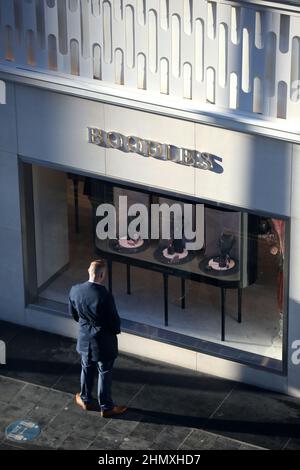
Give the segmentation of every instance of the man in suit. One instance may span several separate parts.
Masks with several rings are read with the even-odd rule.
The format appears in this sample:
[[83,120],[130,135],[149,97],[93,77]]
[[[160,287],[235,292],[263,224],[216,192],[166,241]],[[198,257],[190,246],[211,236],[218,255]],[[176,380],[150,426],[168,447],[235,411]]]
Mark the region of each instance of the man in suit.
[[123,413],[128,409],[123,406],[115,406],[111,396],[112,371],[114,362],[118,354],[117,336],[120,332],[120,320],[113,297],[107,290],[103,283],[106,273],[106,263],[102,260],[96,260],[91,263],[88,270],[89,278],[87,282],[73,286],[70,291],[69,298],[69,312],[79,324],[79,333],[77,343],[77,351],[81,356],[81,392],[76,394],[75,402],[85,410],[92,409],[92,391],[94,372],[95,364],[98,370],[98,400],[102,417],[109,417]]

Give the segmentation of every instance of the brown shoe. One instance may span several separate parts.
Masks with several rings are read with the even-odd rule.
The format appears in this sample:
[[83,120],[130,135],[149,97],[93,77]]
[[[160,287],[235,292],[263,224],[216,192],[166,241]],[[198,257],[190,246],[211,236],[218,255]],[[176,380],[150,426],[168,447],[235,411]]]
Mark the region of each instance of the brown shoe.
[[113,416],[117,415],[122,414],[127,411],[128,408],[124,406],[115,406],[110,410],[101,411],[101,416],[105,418],[113,417]]
[[77,393],[75,396],[75,403],[79,406],[84,410],[86,411],[93,410],[93,405],[89,403],[85,403],[82,399],[81,400],[80,393]]

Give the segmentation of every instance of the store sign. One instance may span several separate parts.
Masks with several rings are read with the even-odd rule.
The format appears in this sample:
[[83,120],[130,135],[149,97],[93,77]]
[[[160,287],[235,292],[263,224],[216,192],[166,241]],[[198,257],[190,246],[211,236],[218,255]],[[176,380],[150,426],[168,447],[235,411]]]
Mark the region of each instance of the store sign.
[[208,170],[213,171],[214,167],[214,156],[208,153],[204,153],[196,150],[192,150],[175,146],[174,145],[164,144],[154,141],[140,138],[135,136],[124,136],[123,134],[113,131],[107,132],[101,129],[93,127],[88,127],[88,141],[92,144],[103,147],[116,149],[128,153],[135,153],[145,157],[150,157],[165,161],[170,161],[187,166],[189,166],[204,170]]

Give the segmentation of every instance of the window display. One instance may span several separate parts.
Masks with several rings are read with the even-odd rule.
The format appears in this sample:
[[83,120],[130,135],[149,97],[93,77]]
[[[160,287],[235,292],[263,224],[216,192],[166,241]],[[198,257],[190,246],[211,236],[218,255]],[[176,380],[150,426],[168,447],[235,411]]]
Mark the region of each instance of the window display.
[[[114,294],[126,331],[193,348],[200,351],[205,350],[223,357],[230,353],[231,359],[240,361],[242,357],[247,361],[262,366],[281,362],[284,328],[285,287],[286,237],[287,224],[285,220],[261,216],[234,208],[227,208],[197,201],[181,199],[179,195],[169,196],[145,190],[139,190],[92,178],[76,177],[76,192],[74,192],[74,175],[68,175],[66,190],[68,205],[68,229],[63,233],[69,233],[69,262],[62,267],[38,289],[38,302],[53,301],[62,304],[66,302],[70,284],[83,281],[86,277],[86,270],[91,258],[106,258],[108,267],[107,286]],[[105,212],[97,211],[102,204],[115,210],[115,238],[98,238],[97,233],[98,224],[106,218]],[[57,243],[52,244],[52,251],[61,249],[60,233],[57,231]],[[36,185],[35,198],[39,197],[44,186]],[[61,192],[67,179],[59,178]],[[42,264],[41,254],[37,251],[37,263]],[[34,223],[39,226],[40,222],[37,218]],[[46,232],[40,230],[41,237]]]
[[[109,289],[113,292],[112,279],[112,271],[113,261],[127,264],[127,286],[131,285],[130,272],[130,266],[137,266],[162,273],[163,277],[164,309],[164,326],[169,326],[169,305],[168,290],[169,276],[181,277],[181,298],[185,297],[185,281],[189,279],[199,282],[213,285],[221,289],[220,304],[221,326],[221,340],[225,342],[226,304],[226,289],[237,289],[238,299],[237,320],[240,324],[242,320],[242,289],[254,281],[256,277],[257,255],[254,228],[257,218],[235,211],[207,208],[201,205],[203,209],[200,230],[206,233],[200,250],[187,250],[183,231],[184,223],[184,215],[175,216],[175,210],[162,212],[160,222],[160,240],[142,240],[137,232],[133,241],[129,236],[115,240],[102,240],[96,239],[96,245],[99,255],[107,259],[109,268]],[[139,199],[144,201],[150,209],[150,196],[132,191],[113,189],[114,196],[128,195],[132,204],[136,204]],[[170,238],[166,239],[162,236],[162,228],[168,215],[170,216],[169,225]],[[158,199],[162,206],[167,205],[169,209],[176,208],[174,204],[175,200]],[[127,226],[129,222],[128,214],[120,214],[118,209],[117,219],[126,218]],[[183,309],[185,306],[185,299],[180,303]],[[252,233],[248,233],[251,227]]]

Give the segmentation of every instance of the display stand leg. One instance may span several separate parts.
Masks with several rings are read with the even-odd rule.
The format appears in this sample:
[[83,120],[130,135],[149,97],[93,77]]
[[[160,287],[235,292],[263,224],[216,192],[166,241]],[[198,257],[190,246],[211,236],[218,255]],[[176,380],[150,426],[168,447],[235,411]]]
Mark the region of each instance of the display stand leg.
[[238,288],[238,323],[241,323],[242,321],[242,289],[240,288]]
[[72,175],[73,186],[74,196],[74,200],[75,214],[74,212],[75,218],[75,232],[78,233],[79,233],[79,215],[78,196],[78,176],[76,175]]
[[127,294],[130,295],[131,293],[131,269],[130,264],[125,265],[127,266]]
[[96,213],[97,205],[93,202],[91,202],[92,208],[92,218],[93,234],[94,246],[96,243],[96,225],[97,227],[96,218]]
[[164,316],[165,326],[168,326],[168,275],[164,273],[163,275],[164,285]]
[[226,299],[226,290],[225,288],[221,288],[221,341],[225,341],[225,317],[226,313],[225,309]]
[[107,260],[108,270],[108,283],[109,291],[112,295],[112,260],[110,259]]
[[185,297],[186,293],[185,286],[185,279],[183,278],[181,278],[181,308],[184,309],[185,309]]

